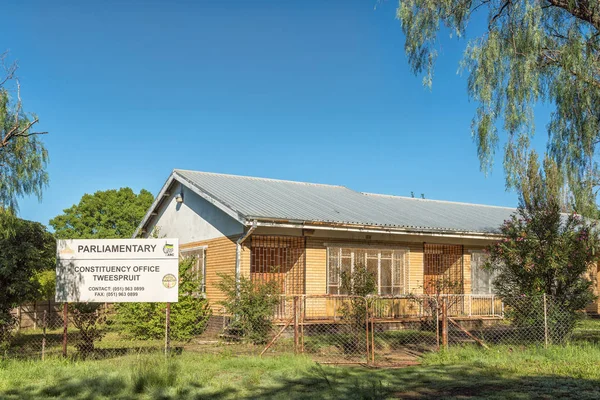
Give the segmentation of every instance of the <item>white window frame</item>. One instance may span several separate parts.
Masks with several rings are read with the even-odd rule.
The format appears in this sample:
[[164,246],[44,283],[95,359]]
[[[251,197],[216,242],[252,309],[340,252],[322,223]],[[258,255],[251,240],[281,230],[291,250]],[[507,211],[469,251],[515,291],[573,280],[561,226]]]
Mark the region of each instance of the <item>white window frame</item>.
[[198,267],[192,268],[194,272],[201,274],[201,278],[200,293],[206,293],[206,250],[208,246],[197,246],[189,248],[181,249],[180,252],[181,257],[184,258],[186,257],[186,253],[191,254],[189,253],[195,254],[201,251],[202,253],[202,265]]
[[377,251],[377,293],[381,296],[381,252],[392,252],[391,265],[391,289],[393,294],[394,287],[399,287],[394,285],[394,257],[396,252],[403,252],[403,261],[404,269],[403,277],[404,282],[399,286],[401,289],[399,295],[405,295],[409,293],[410,275],[410,267],[409,260],[410,250],[408,247],[388,246],[383,245],[379,246],[365,245],[329,244],[325,243],[327,260],[326,265],[326,293],[330,294],[330,278],[331,271],[330,268],[330,258],[333,256],[332,251],[338,251],[337,258],[339,274],[337,281],[338,295],[341,285],[342,253],[342,249],[350,250],[351,265],[350,263],[351,272],[353,272],[356,262],[355,251],[361,251],[365,252],[365,259],[361,261],[366,266],[366,252],[372,252]]
[[[474,268],[473,257],[474,254],[481,254],[485,255],[489,258],[489,254],[485,253],[485,251],[481,250],[469,250],[470,258],[471,292],[472,295],[491,295],[495,294],[493,290],[493,284],[494,274],[491,270],[489,273],[488,282],[489,293],[474,293],[475,285],[474,286],[473,272]],[[477,267],[481,270],[481,266]]]

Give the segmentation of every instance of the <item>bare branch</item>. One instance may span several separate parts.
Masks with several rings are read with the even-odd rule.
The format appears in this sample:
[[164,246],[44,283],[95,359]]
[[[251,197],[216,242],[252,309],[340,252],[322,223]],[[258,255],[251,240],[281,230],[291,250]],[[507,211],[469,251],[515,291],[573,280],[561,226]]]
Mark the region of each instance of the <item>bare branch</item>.
[[39,122],[38,117],[32,121],[28,122],[24,127],[19,128],[19,125],[15,126],[4,136],[0,142],[0,149],[7,146],[12,139],[19,137],[28,137],[36,135],[41,135],[49,133],[47,132],[29,132],[29,129],[35,124]]
[[505,9],[509,8],[512,4],[512,0],[507,0],[502,6],[498,12],[492,17],[488,25],[488,29],[492,30],[491,29],[491,27],[498,18],[504,13]]
[[4,84],[10,80],[14,79],[16,70],[18,69],[18,66],[16,62],[14,62],[8,66],[6,64],[6,60],[8,53],[8,51],[6,51],[0,55],[0,64],[1,68],[5,71],[4,73],[4,77],[0,82],[0,86],[1,88]]

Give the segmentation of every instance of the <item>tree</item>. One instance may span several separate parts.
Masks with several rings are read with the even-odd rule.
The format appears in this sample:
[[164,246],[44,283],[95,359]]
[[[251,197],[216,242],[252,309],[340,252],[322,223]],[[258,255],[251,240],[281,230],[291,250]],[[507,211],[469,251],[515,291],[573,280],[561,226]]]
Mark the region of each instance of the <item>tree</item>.
[[14,322],[10,315],[10,310],[23,302],[33,300],[39,296],[39,283],[36,278],[38,272],[55,267],[56,244],[53,237],[44,226],[38,223],[19,219],[13,223],[14,235],[0,239],[0,345],[7,340],[13,327]]
[[468,72],[468,94],[479,104],[472,122],[472,134],[476,143],[481,167],[486,172],[490,169],[499,141],[499,128],[503,129],[508,137],[504,152],[504,163],[508,187],[518,187],[524,164],[529,155],[529,141],[534,132],[534,107],[540,102],[545,102],[554,108],[547,128],[549,135],[548,152],[557,163],[561,174],[566,178],[570,199],[578,211],[593,216],[597,216],[596,189],[600,184],[600,173],[595,156],[600,140],[600,119],[597,114],[600,107],[600,2],[592,0],[400,0],[397,14],[406,37],[405,48],[413,72],[424,75],[424,83],[431,86],[438,45],[438,35],[442,29],[458,37],[464,37],[471,20],[483,20],[484,16],[477,16],[487,11],[486,26],[484,33],[468,42],[461,65],[462,70]]
[[[494,281],[495,291],[514,312],[514,319],[517,323],[541,326],[538,319],[543,317],[543,309],[538,307],[539,312],[531,314],[531,308],[541,304],[539,300],[543,294],[550,296],[552,305],[547,314],[561,323],[559,329],[554,331],[560,340],[573,328],[578,312],[594,299],[588,274],[590,267],[595,266],[600,258],[600,239],[596,221],[591,222],[574,213],[567,216],[560,212],[559,194],[556,181],[552,177],[557,174],[556,164],[547,158],[542,171],[533,155],[523,185],[526,189],[516,213],[502,225],[501,230],[504,239],[489,247],[490,257],[485,266],[497,272]],[[524,308],[530,311],[524,312]]]
[[50,220],[50,225],[54,228],[56,237],[60,239],[65,238],[73,239],[92,238],[130,238],[153,202],[153,194],[143,189],[136,195],[131,188],[122,188],[118,190],[97,191],[94,195],[85,194],[78,204],[64,210],[62,214]]
[[48,182],[48,175],[46,169],[48,158],[47,151],[38,136],[48,132],[33,131],[33,127],[39,122],[38,116],[24,112],[20,89],[20,84],[16,76],[17,63],[7,64],[7,53],[2,53],[0,57],[0,68],[5,72],[0,77],[0,235],[4,236],[15,231],[16,227],[11,223],[16,223],[14,217],[18,209],[18,199],[23,196],[35,194],[40,199],[42,191]]

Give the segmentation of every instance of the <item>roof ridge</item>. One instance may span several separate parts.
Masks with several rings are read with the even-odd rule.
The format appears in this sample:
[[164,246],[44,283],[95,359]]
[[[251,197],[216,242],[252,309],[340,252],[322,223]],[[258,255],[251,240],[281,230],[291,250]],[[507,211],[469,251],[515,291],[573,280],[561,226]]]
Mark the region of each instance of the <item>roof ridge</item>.
[[446,200],[428,199],[418,198],[403,196],[384,194],[364,192],[360,192],[360,193],[368,196],[387,197],[399,198],[409,200],[432,202],[443,203],[464,205],[473,206],[487,207],[492,208],[500,208],[505,209],[516,210],[516,207],[511,207],[492,205],[476,203],[462,202],[452,201]]
[[306,185],[321,186],[334,187],[343,188],[354,191],[345,186],[341,185],[336,185],[320,183],[317,183],[289,180],[272,178],[258,177],[243,175],[230,174],[210,172],[193,170],[179,169],[174,169],[173,172],[189,172],[210,175],[223,176],[256,180],[272,181],[277,182],[285,182],[289,183]]

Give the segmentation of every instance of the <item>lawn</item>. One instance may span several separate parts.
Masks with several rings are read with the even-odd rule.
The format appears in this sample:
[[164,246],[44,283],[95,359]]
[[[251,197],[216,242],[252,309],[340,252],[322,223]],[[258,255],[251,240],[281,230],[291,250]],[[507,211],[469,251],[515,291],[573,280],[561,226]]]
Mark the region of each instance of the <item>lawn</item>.
[[432,353],[425,357],[422,365],[403,369],[372,369],[361,367],[321,366],[304,357],[284,356],[264,358],[253,356],[236,356],[225,351],[219,354],[186,353],[166,360],[158,354],[152,355],[127,356],[97,361],[65,361],[57,359],[45,361],[0,361],[0,399],[33,399],[56,398],[91,399],[186,399],[281,398],[285,399],[320,398],[330,399],[347,398],[363,399],[394,398],[486,398],[491,399],[520,398],[554,398],[600,399],[600,370],[597,366],[600,359],[600,348],[589,344],[576,344],[546,350],[540,347],[516,348],[500,347],[487,351],[474,347],[454,348],[444,353]]
[[451,347],[448,351],[427,353],[422,359],[421,365],[402,369],[376,369],[354,366],[327,366],[317,364],[308,357],[288,355],[261,358],[251,355],[238,355],[236,346],[221,346],[219,350],[211,353],[188,352],[166,359],[160,353],[129,355],[101,360],[78,361],[53,358],[43,361],[0,360],[0,399],[35,399],[62,398],[85,399],[217,399],[254,398],[309,399],[315,398],[334,399],[344,398],[357,399],[403,398],[408,399],[443,398],[520,399],[532,398],[545,399],[557,398],[594,399],[600,398],[600,347],[594,339],[600,334],[599,321],[585,321],[578,329],[573,342],[565,346],[555,346],[545,349],[541,346],[492,346],[489,351],[473,345]]

